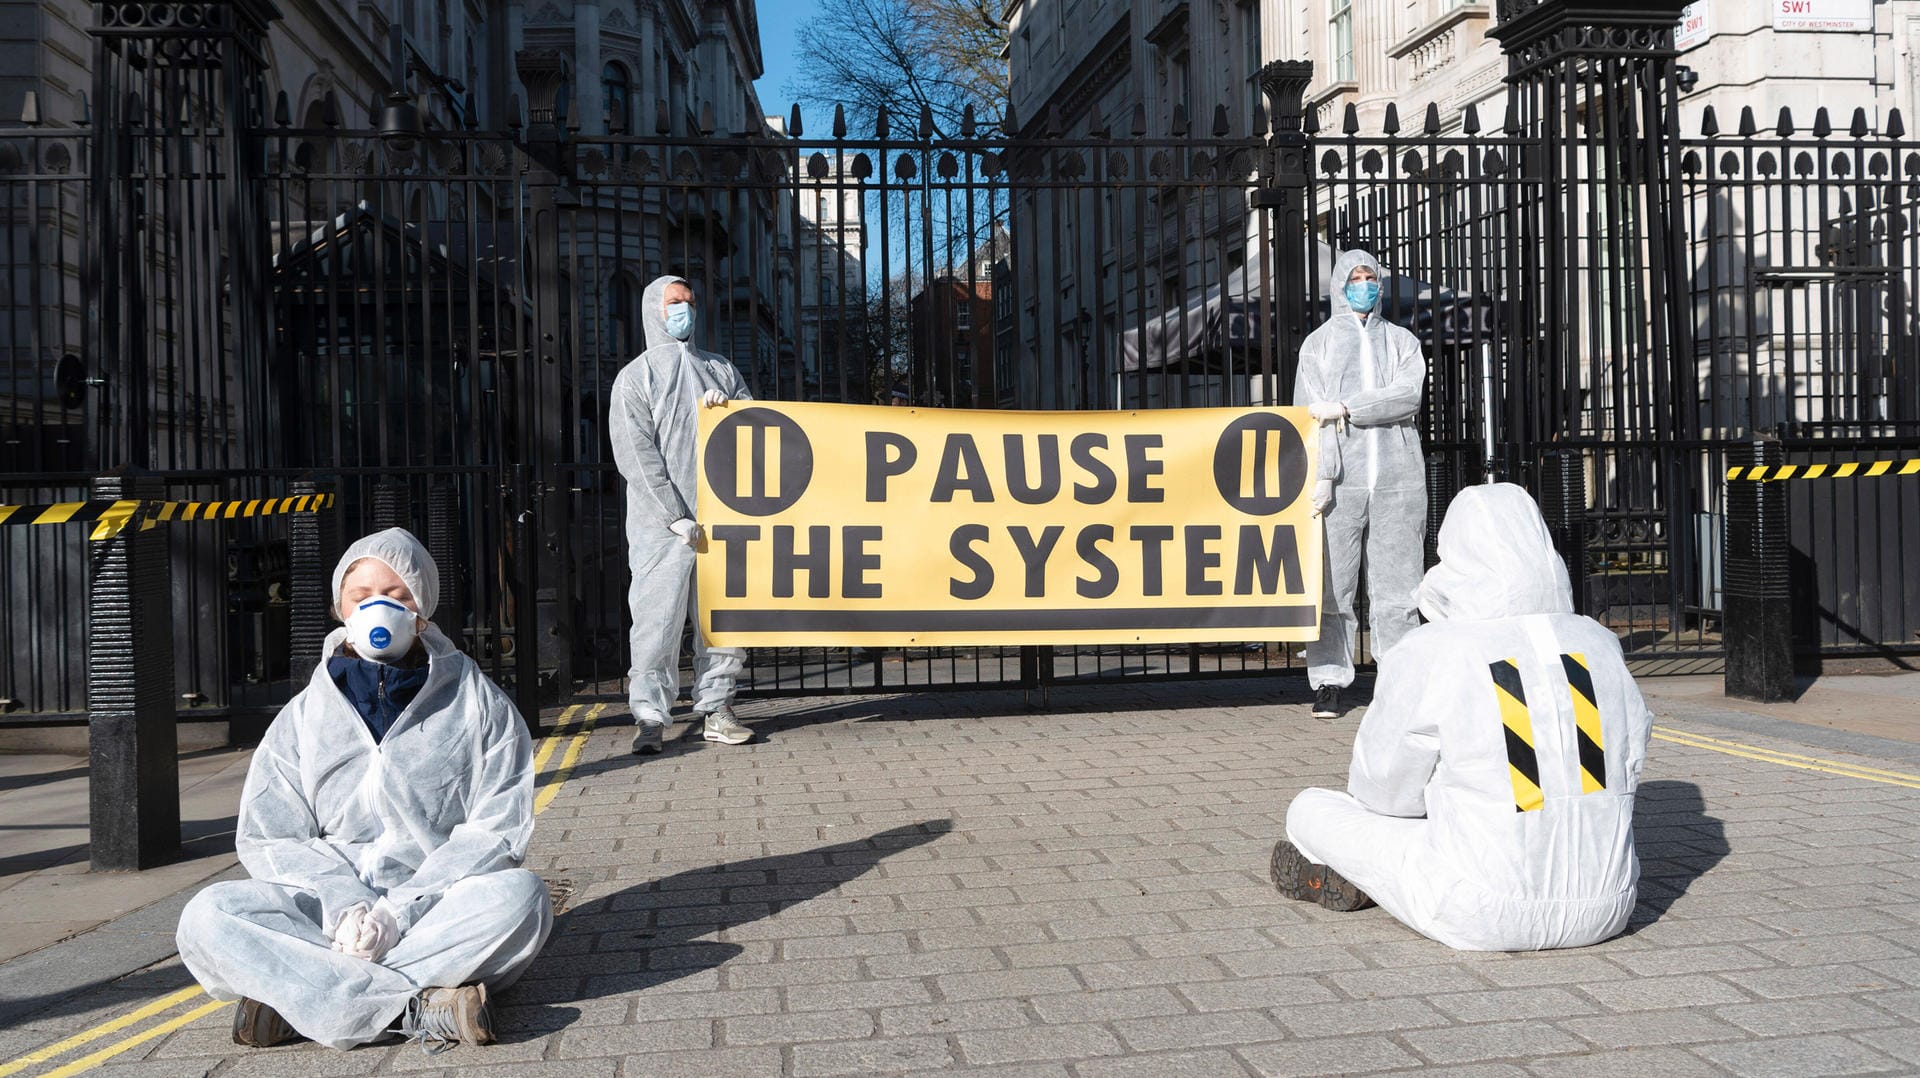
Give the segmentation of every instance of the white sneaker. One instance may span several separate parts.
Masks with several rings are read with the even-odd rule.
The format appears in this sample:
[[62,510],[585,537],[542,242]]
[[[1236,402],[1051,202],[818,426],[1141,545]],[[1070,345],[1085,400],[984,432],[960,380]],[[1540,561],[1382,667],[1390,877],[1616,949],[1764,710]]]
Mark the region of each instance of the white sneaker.
[[753,735],[749,729],[737,721],[731,708],[724,706],[716,710],[706,713],[703,734],[704,740],[731,745],[737,745],[750,740]]

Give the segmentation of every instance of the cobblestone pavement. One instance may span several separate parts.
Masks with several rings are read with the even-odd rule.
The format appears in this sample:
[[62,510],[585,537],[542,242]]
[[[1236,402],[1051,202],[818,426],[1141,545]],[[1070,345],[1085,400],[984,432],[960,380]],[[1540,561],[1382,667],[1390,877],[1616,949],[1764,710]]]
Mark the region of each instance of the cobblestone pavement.
[[425,1058],[416,1047],[238,1049],[228,1041],[228,1011],[197,994],[174,959],[77,997],[0,1034],[0,1061],[11,1060],[180,992],[189,997],[22,1071],[48,1074],[132,1033],[161,1030],[101,1061],[103,1074],[320,1076],[448,1069],[462,1074],[827,1076],[932,1072],[1014,1078],[1359,1074],[1419,1069],[1423,1075],[1823,1075],[1920,1073],[1920,767],[1875,750],[1894,743],[1855,737],[1849,751],[1714,725],[1709,702],[1665,709],[1642,782],[1636,824],[1644,875],[1640,907],[1626,936],[1585,950],[1529,954],[1462,954],[1414,935],[1377,909],[1342,915],[1279,899],[1264,874],[1288,799],[1305,785],[1342,783],[1358,711],[1330,724],[1307,718],[1301,686],[1217,682],[1055,690],[1050,712],[1029,712],[1017,694],[765,701],[740,711],[760,737],[736,749],[683,738],[658,757],[629,756],[625,712],[617,705],[553,742],[532,859],[566,905],[548,949],[526,980],[498,998],[503,1044]]

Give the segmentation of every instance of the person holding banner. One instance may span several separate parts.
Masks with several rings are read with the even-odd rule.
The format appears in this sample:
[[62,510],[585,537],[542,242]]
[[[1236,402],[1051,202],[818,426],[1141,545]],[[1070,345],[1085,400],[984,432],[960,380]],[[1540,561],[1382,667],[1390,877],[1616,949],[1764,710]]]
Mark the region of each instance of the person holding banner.
[[1344,252],[1335,261],[1330,281],[1331,318],[1310,334],[1302,345],[1292,399],[1321,424],[1318,482],[1311,498],[1315,512],[1323,518],[1326,571],[1319,638],[1304,649],[1315,717],[1334,717],[1340,712],[1339,693],[1354,680],[1355,593],[1362,564],[1366,569],[1373,657],[1379,662],[1418,621],[1412,597],[1424,565],[1423,542],[1427,508],[1424,462],[1415,421],[1422,399],[1427,366],[1415,335],[1375,313],[1380,297],[1381,268],[1370,253],[1358,249]]
[[[619,372],[612,387],[609,423],[615,461],[629,488],[625,522],[631,573],[629,600],[631,613],[629,689],[630,707],[637,726],[631,749],[638,754],[660,753],[670,710],[678,693],[679,640],[695,609],[694,558],[704,539],[695,508],[697,485],[696,433],[698,409],[751,398],[743,376],[727,358],[689,344],[696,322],[696,299],[686,279],[669,275],[657,278],[643,291],[642,314],[647,348]],[[733,746],[751,739],[751,732],[736,720],[731,705],[745,652],[735,648],[709,648],[694,618],[694,713],[702,717],[704,739]]]
[[1307,788],[1287,808],[1286,837],[1274,847],[1270,874],[1281,894],[1341,911],[1375,902],[1415,931],[1457,949],[1514,951],[1586,946],[1622,932],[1635,905],[1638,874],[1632,823],[1635,793],[1650,738],[1652,717],[1629,672],[1614,632],[1574,612],[1568,574],[1532,497],[1514,484],[1469,486],[1452,501],[1439,534],[1440,562],[1422,579],[1416,599],[1429,624],[1412,631],[1380,663],[1376,696],[1357,732],[1346,792]]

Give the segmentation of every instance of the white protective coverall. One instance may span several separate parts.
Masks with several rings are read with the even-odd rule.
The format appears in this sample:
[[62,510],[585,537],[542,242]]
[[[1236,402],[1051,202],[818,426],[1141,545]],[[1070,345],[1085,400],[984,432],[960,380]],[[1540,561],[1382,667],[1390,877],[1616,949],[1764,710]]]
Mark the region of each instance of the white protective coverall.
[[[673,338],[666,330],[662,299],[668,285],[685,279],[663,275],[648,285],[641,300],[646,349],[620,371],[612,387],[609,424],[616,464],[628,484],[626,526],[631,574],[629,601],[631,614],[629,696],[636,723],[665,723],[678,693],[679,646],[682,630],[695,611],[694,552],[669,526],[681,519],[696,519],[697,464],[696,437],[701,395],[714,389],[735,400],[752,399],[743,377],[729,360]],[[740,649],[708,647],[694,622],[694,710],[707,714],[730,704],[746,653]]]
[[1318,479],[1333,482],[1333,502],[1324,516],[1325,570],[1320,637],[1304,649],[1311,688],[1346,687],[1354,680],[1355,596],[1364,553],[1371,618],[1371,650],[1376,663],[1418,622],[1412,597],[1423,569],[1427,504],[1424,462],[1416,424],[1427,368],[1417,337],[1376,310],[1363,321],[1345,302],[1344,287],[1357,266],[1368,266],[1384,281],[1378,262],[1367,251],[1349,250],[1336,257],[1330,279],[1331,318],[1308,335],[1302,346],[1293,393],[1293,405],[1303,407],[1317,402],[1344,403],[1349,413],[1346,423],[1322,426]]
[[1406,925],[1449,946],[1469,950],[1531,950],[1589,945],[1620,933],[1634,907],[1639,872],[1632,832],[1633,799],[1650,737],[1651,716],[1626,667],[1613,632],[1573,612],[1568,577],[1533,500],[1517,485],[1471,486],[1455,498],[1439,534],[1440,562],[1422,580],[1418,602],[1430,622],[1408,634],[1380,665],[1375,696],[1357,734],[1346,793],[1308,788],[1288,807],[1286,836],[1309,860],[1332,867]]
[[[420,636],[430,662],[427,682],[379,742],[333,681],[323,658],[309,684],[282,709],[255,751],[238,812],[236,847],[251,880],[213,883],[186,905],[177,932],[178,953],[193,976],[215,999],[251,998],[271,1007],[304,1036],[337,1049],[367,1043],[390,1030],[418,990],[485,982],[491,991],[513,983],[536,958],[553,925],[550,899],[540,877],[520,867],[533,827],[534,778],[529,734],[512,702],[431,623]],[[437,572],[427,551],[407,531],[391,529],[354,542],[333,574],[333,599],[338,609],[341,580],[350,564],[368,556],[388,564],[413,592],[420,615],[430,617],[437,603]],[[377,963],[333,950],[332,932],[343,914],[361,902],[385,908],[399,926],[401,938]],[[347,635],[341,627],[328,636],[323,654],[336,655]]]

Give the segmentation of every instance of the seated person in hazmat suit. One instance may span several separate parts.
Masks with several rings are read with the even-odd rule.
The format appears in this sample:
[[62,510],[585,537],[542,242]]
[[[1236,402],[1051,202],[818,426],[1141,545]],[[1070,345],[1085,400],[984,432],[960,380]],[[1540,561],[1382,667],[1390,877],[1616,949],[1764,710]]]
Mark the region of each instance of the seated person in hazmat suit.
[[1635,904],[1639,870],[1632,833],[1633,800],[1650,735],[1651,716],[1628,671],[1613,632],[1573,612],[1568,576],[1533,499],[1517,485],[1468,487],[1453,500],[1439,534],[1439,561],[1418,587],[1419,608],[1430,622],[1408,634],[1379,665],[1375,698],[1358,729],[1346,793],[1308,788],[1292,802],[1270,866],[1280,893],[1340,910],[1358,909],[1373,900],[1410,928],[1457,949],[1513,951],[1585,946],[1621,933]]
[[752,732],[735,718],[731,705],[746,653],[741,649],[709,647],[698,627],[695,587],[695,555],[704,537],[695,517],[698,469],[696,442],[699,409],[752,398],[742,375],[726,357],[691,346],[696,321],[695,296],[685,279],[670,275],[657,278],[643,292],[642,315],[647,348],[616,375],[611,392],[609,427],[615,461],[628,486],[625,524],[631,574],[629,602],[631,612],[629,690],[630,707],[637,729],[630,748],[637,754],[659,754],[679,684],[679,651],[683,628],[693,619],[694,713],[702,718],[704,740],[734,746],[750,740]]
[[184,964],[214,999],[239,1001],[232,1030],[235,1043],[263,1048],[302,1036],[343,1049],[399,1032],[431,1049],[493,1041],[488,994],[515,981],[537,957],[553,925],[551,903],[541,878],[520,867],[533,826],[534,776],[529,735],[512,702],[428,620],[438,600],[438,568],[417,538],[395,527],[352,543],[333,574],[331,595],[344,626],[330,634],[312,680],[280,711],[254,754],[239,806],[236,852],[252,879],[212,884],[183,910],[176,941]]
[[1423,570],[1427,499],[1420,435],[1415,428],[1427,367],[1417,337],[1379,314],[1381,268],[1371,254],[1351,249],[1336,258],[1330,280],[1331,317],[1303,341],[1293,393],[1293,405],[1306,407],[1321,427],[1318,480],[1311,497],[1314,512],[1324,518],[1325,568],[1320,636],[1304,650],[1316,718],[1340,714],[1340,692],[1354,681],[1355,597],[1364,555],[1373,657],[1378,663],[1417,622],[1412,595]]

